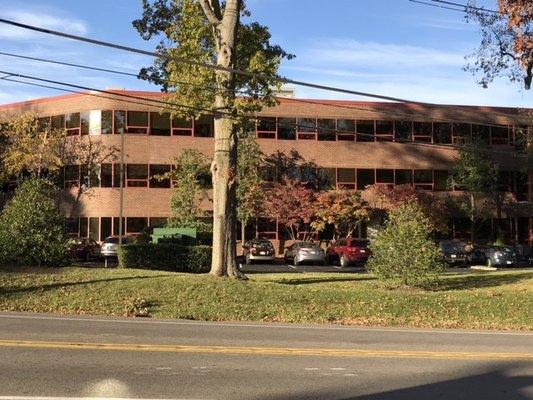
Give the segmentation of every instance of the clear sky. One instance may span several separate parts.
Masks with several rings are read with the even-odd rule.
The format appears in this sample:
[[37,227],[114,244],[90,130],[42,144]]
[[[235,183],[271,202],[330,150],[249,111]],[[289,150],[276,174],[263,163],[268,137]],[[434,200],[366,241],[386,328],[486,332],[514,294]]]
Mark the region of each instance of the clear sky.
[[[463,71],[464,57],[475,49],[479,42],[479,34],[475,25],[465,23],[462,13],[413,3],[405,0],[247,0],[248,7],[257,21],[270,27],[274,42],[296,55],[296,59],[283,63],[280,73],[287,77],[340,87],[421,101],[441,103],[533,107],[533,91],[523,91],[519,84],[510,84],[504,79],[497,80],[489,89],[483,89],[475,83],[475,78],[468,72]],[[155,42],[146,42],[141,39],[130,23],[141,15],[141,0],[0,0],[0,15],[6,18],[44,27],[150,50],[154,50]],[[15,53],[126,71],[136,73],[140,67],[151,65],[151,58],[25,31],[18,28],[0,25],[0,51]],[[137,79],[16,59],[0,55],[0,69],[99,88],[116,87],[131,89],[158,90],[158,88]],[[57,91],[12,83],[0,80],[0,104],[59,94]],[[296,87],[297,97],[357,99],[357,97]],[[495,0],[478,0],[478,4],[496,8]]]

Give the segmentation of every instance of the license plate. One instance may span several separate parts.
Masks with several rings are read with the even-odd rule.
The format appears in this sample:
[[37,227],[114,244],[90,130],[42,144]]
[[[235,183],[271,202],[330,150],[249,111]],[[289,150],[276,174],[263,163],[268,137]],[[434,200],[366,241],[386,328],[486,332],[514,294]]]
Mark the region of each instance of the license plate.
[[360,249],[360,253],[366,253],[366,250],[362,249],[361,251]]
[[456,258],[456,256],[457,255],[453,254],[452,253],[451,258]]
[[512,262],[510,261],[505,262],[508,264],[512,264]]
[[260,254],[261,255],[266,255],[266,252],[265,251],[261,251]]

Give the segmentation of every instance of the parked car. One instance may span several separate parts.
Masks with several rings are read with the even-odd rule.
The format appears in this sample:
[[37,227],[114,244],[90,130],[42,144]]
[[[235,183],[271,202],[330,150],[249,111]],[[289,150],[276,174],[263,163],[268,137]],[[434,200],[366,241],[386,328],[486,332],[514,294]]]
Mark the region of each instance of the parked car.
[[487,247],[475,246],[471,251],[466,253],[465,258],[465,263],[469,265],[485,265],[487,262]]
[[98,243],[94,240],[89,238],[84,238],[76,237],[70,239],[70,251],[73,258],[80,260],[89,261],[94,258],[98,258],[100,255],[100,247]]
[[295,242],[285,250],[284,259],[289,263],[291,263],[295,266],[305,262],[325,264],[325,253],[323,249],[315,243],[309,242]]
[[488,267],[495,266],[506,266],[511,267],[515,265],[517,261],[516,254],[512,246],[488,246],[485,251],[487,259],[486,263]]
[[465,264],[467,260],[465,249],[465,245],[462,241],[458,240],[445,240],[438,243],[443,255],[443,260],[449,265],[453,266]]
[[[119,236],[111,236],[106,238],[103,243],[101,247],[101,256],[105,258],[117,258],[117,247],[119,244]],[[131,237],[124,236],[122,239],[122,244],[126,244],[131,243],[132,239]]]
[[365,239],[351,238],[343,238],[331,244],[326,251],[326,261],[328,264],[339,263],[340,267],[344,268],[352,264],[365,264],[372,253],[368,247],[369,241]]
[[513,246],[512,247],[515,252],[517,261],[518,266],[533,267],[533,246],[527,245],[522,245],[518,244]]
[[254,239],[246,242],[243,246],[243,255],[246,264],[250,264],[255,261],[271,262],[275,261],[275,250],[271,242],[267,239]]

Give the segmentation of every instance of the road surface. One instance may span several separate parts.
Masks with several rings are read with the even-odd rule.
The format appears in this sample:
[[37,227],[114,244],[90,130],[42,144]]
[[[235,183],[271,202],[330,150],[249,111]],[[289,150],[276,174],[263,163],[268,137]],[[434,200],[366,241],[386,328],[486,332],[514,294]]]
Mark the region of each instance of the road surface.
[[58,398],[227,399],[337,399],[386,400],[451,399],[516,400],[533,399],[533,332],[488,332],[371,328],[334,326],[231,323],[208,323],[192,321],[93,317],[66,317],[53,315],[0,313],[0,399],[32,400]]

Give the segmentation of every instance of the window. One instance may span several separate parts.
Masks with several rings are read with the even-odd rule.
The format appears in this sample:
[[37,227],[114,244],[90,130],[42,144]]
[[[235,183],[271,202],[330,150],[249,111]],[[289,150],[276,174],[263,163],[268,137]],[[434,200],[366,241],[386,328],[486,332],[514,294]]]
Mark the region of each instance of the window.
[[510,171],[498,171],[497,186],[497,190],[503,192],[511,192],[512,190],[512,175]]
[[296,140],[296,118],[278,118],[278,139],[287,140]]
[[89,233],[88,237],[93,240],[98,241],[99,239],[100,227],[99,222],[100,222],[98,217],[92,217],[90,218],[89,219]]
[[65,124],[68,137],[69,136],[80,135],[80,113],[73,113],[65,115]]
[[64,168],[64,188],[78,187],[79,186],[80,174],[80,166],[78,165],[66,165]]
[[51,116],[51,125],[52,129],[59,130],[64,130],[65,128],[65,117],[66,116],[62,115]]
[[51,126],[51,118],[49,117],[43,117],[37,119],[38,128],[39,132],[43,132],[50,128]]
[[375,173],[374,169],[357,169],[357,189],[360,190],[364,190],[367,186],[372,185],[375,183]]
[[453,123],[452,134],[452,140],[454,144],[461,143],[463,143],[471,138],[471,128],[470,124],[464,123]]
[[318,189],[323,190],[328,190],[336,188],[336,172],[335,168],[319,168],[318,173]]
[[66,218],[66,230],[69,235],[74,236],[79,236],[79,218]]
[[126,112],[124,111],[114,111],[114,134],[121,134],[126,133]]
[[[120,218],[118,217],[114,217],[113,220],[113,235],[117,235],[117,236],[121,234],[120,229]],[[126,220],[123,216],[122,221],[122,235],[124,235],[126,231]]]
[[[121,168],[120,164],[116,163],[117,164],[113,164],[113,187],[120,187],[121,173]],[[126,171],[122,171],[122,177],[124,178],[124,173]],[[122,180],[125,184],[125,179]]]
[[377,142],[378,141],[391,141],[393,140],[394,132],[394,122],[392,121],[378,121],[380,120],[376,121],[376,131],[375,133]]
[[446,170],[435,170],[434,173],[434,185],[433,190],[438,191],[446,191],[448,188],[448,171]]
[[80,237],[88,237],[89,231],[88,233],[89,226],[89,222],[88,218],[84,217],[80,217],[82,218],[79,218],[80,234],[79,232]]
[[148,226],[157,227],[165,227],[167,222],[167,218],[163,217],[151,217],[149,223],[150,225]]
[[257,132],[257,137],[261,138],[276,139],[276,117],[262,117],[258,119],[256,128]]
[[101,164],[101,174],[100,172],[101,187],[104,187],[108,188],[113,186],[113,170],[112,168],[113,164]]
[[298,139],[303,140],[312,140],[316,139],[317,133],[317,123],[316,119],[312,118],[298,118],[297,128],[298,134]]
[[212,115],[202,115],[199,119],[195,121],[194,126],[194,137],[214,137],[214,121]]
[[355,141],[355,121],[347,119],[337,119],[337,139],[344,141]]
[[452,144],[452,123],[436,122],[433,125],[433,142],[441,144]]
[[113,132],[113,111],[105,110],[101,112],[101,134],[112,134]]
[[108,217],[102,217],[100,220],[100,238],[103,242],[106,238],[112,235],[112,218]]
[[413,170],[399,169],[395,171],[395,185],[400,185],[407,184],[412,185],[413,181]]
[[508,145],[510,142],[509,127],[507,126],[492,126],[490,129],[491,144],[494,145]]
[[392,169],[377,169],[376,172],[376,183],[381,184],[387,184],[387,186],[392,187],[394,184],[394,170]]
[[92,165],[90,172],[88,166],[89,165],[81,165],[80,171],[81,179],[81,184],[86,187],[100,187],[100,165]]
[[169,172],[170,172],[170,165],[150,165],[149,170],[150,168],[150,182],[149,184],[150,188],[171,188],[170,178],[161,179],[156,178]]
[[522,172],[516,171],[515,174],[515,194],[518,201],[527,201],[528,189],[528,173],[526,172]]
[[193,134],[193,121],[192,119],[188,120],[184,118],[177,118],[177,117],[172,119],[172,135],[181,136],[192,136]]
[[127,111],[127,134],[148,134],[149,118],[149,113],[141,111]]
[[317,123],[318,127],[318,141],[336,141],[336,121],[333,119],[318,119]]
[[357,120],[356,128],[357,132],[357,141],[364,142],[370,142],[374,141],[375,129],[375,125],[373,120]]
[[472,136],[480,139],[484,142],[488,144],[490,144],[490,127],[486,125],[472,124]]
[[148,187],[148,164],[127,164],[126,169],[126,187]]
[[432,170],[415,170],[414,173],[414,180],[415,188],[425,190],[432,190],[433,188],[433,174]]
[[80,113],[80,120],[81,134],[84,135],[89,135],[90,131],[91,121],[91,113],[90,111],[87,111]]
[[394,135],[395,141],[403,142],[407,141],[411,141],[413,127],[412,126],[412,122],[408,121],[395,121],[394,124]]
[[413,140],[416,142],[431,142],[432,138],[432,122],[413,122]]
[[356,188],[355,182],[356,184],[356,170],[352,168],[337,168],[337,184],[339,188],[352,189]]
[[136,217],[130,217],[126,218],[126,232],[129,233],[139,233],[148,226],[148,218]]
[[170,115],[167,113],[150,112],[150,134],[157,136],[170,136],[171,130]]

